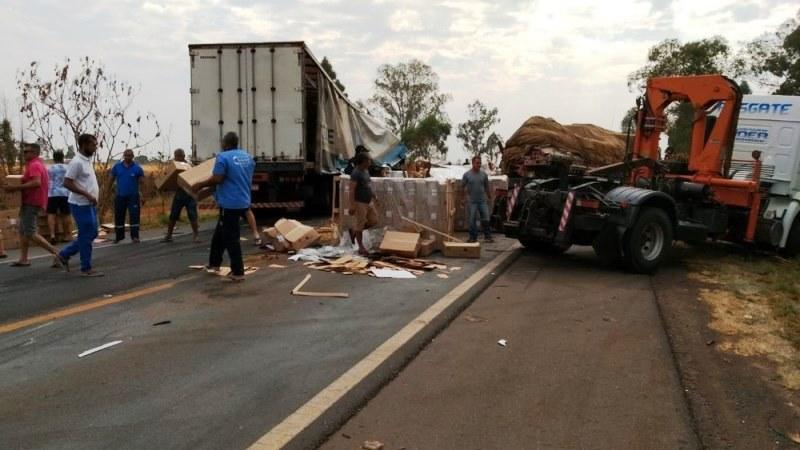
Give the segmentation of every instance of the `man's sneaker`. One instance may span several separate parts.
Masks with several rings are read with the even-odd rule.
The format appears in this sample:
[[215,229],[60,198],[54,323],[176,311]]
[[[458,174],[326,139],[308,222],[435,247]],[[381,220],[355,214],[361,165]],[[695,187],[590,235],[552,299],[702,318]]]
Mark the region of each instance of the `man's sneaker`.
[[215,274],[219,272],[220,272],[220,267],[211,266],[209,265],[205,265],[204,268],[207,273]]
[[91,270],[83,272],[80,274],[85,277],[103,277],[105,273],[98,271],[94,270]]
[[493,243],[495,242],[492,236],[486,236],[484,240],[485,243]]
[[132,243],[137,244],[141,242],[139,238],[133,238],[131,239]]
[[234,275],[232,274],[227,277],[230,281],[237,282],[243,282],[245,279],[245,275]]

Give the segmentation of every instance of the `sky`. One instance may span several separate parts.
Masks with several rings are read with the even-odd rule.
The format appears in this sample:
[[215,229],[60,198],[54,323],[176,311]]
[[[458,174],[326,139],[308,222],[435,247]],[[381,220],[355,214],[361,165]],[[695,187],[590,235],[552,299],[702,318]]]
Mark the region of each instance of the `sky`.
[[293,0],[247,1],[242,0],[82,1],[3,0],[0,27],[4,53],[0,61],[0,110],[18,127],[16,72],[36,60],[46,69],[67,58],[92,57],[102,62],[108,72],[141,88],[135,109],[155,114],[166,137],[144,151],[152,155],[169,147],[188,147],[190,143],[188,43],[305,41],[316,58],[328,57],[352,100],[365,100],[371,96],[378,66],[417,58],[429,64],[439,76],[440,89],[453,97],[444,107],[455,132],[448,142],[450,161],[466,156],[455,136],[456,125],[467,118],[466,106],[476,99],[499,110],[500,123],[493,129],[507,139],[529,116],[549,116],[562,123],[591,123],[615,130],[638,94],[628,91],[627,75],[645,64],[648,49],[667,37],[687,41],[720,35],[736,48],[794,17],[800,8],[795,0],[637,0],[615,1],[545,0],[541,1],[419,0]]

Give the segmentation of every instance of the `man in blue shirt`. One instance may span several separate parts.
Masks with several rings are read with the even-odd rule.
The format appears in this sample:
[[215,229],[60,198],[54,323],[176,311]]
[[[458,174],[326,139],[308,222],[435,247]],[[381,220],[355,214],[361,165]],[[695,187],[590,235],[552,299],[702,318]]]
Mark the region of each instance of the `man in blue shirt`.
[[255,166],[253,158],[245,151],[238,148],[239,142],[238,136],[234,132],[229,132],[221,139],[222,151],[216,158],[211,178],[194,186],[195,193],[208,186],[217,186],[214,196],[220,210],[219,219],[212,238],[209,262],[207,269],[213,271],[218,271],[221,265],[224,251],[227,250],[231,265],[231,273],[230,278],[235,281],[244,281],[244,268],[240,240],[240,229],[239,220],[246,216],[251,204],[251,193],[252,179]]
[[127,211],[129,215],[131,239],[133,243],[139,243],[140,210],[139,179],[144,176],[143,170],[139,164],[135,162],[133,150],[127,148],[123,153],[123,160],[115,164],[111,171],[111,176],[115,179],[117,186],[117,194],[115,198],[115,208],[114,212],[116,237],[113,243],[118,243],[125,239],[125,216]]

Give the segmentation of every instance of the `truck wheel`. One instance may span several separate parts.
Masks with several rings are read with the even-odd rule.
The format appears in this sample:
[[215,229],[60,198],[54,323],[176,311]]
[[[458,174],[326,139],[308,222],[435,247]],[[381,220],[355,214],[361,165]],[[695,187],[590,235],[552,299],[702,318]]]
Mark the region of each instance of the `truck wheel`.
[[671,222],[668,216],[663,210],[655,208],[645,208],[640,213],[634,225],[627,231],[623,243],[623,248],[626,262],[633,271],[640,273],[653,273],[668,255],[673,239],[673,230]]
[[561,254],[567,251],[572,246],[568,244],[560,244],[534,239],[519,239],[520,242],[527,250],[535,252],[551,254]]
[[786,245],[781,251],[782,254],[787,257],[796,257],[800,252],[800,217],[796,217],[793,221],[789,234],[787,238]]

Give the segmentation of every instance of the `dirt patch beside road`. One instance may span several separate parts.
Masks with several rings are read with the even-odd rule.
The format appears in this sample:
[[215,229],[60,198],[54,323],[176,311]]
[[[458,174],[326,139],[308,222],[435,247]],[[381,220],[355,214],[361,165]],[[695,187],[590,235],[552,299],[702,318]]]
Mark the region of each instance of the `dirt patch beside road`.
[[792,343],[791,310],[787,305],[793,305],[788,274],[795,262],[786,263],[773,257],[749,257],[715,245],[698,248],[676,247],[676,260],[684,262],[686,267],[674,266],[665,268],[652,279],[665,325],[669,336],[684,387],[704,448],[797,448],[800,441],[800,393],[797,389],[798,350]]

